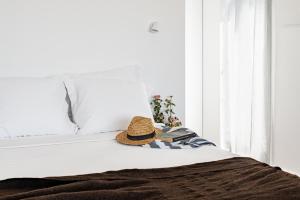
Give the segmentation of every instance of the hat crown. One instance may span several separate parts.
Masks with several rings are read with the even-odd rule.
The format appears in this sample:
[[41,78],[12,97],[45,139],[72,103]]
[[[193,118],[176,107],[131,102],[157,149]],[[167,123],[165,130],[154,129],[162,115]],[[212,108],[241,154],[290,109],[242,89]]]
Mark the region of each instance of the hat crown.
[[155,132],[155,129],[151,119],[143,117],[137,116],[133,118],[129,125],[127,130],[127,134],[131,136],[139,136],[152,133]]

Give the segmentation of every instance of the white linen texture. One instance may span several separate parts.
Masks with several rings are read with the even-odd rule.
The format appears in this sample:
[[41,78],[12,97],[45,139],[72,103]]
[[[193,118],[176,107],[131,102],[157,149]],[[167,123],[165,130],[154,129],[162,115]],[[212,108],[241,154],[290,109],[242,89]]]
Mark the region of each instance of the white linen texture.
[[121,145],[114,139],[119,132],[110,132],[108,133],[85,135],[46,136],[40,137],[31,137],[21,138],[17,140],[0,140],[0,159],[1,167],[0,180],[11,178],[19,178],[28,177],[37,178],[42,177],[65,176],[83,174],[99,173],[114,170],[130,169],[135,168],[145,169],[171,167],[220,160],[236,156],[213,146],[203,146],[202,148],[173,150],[167,149],[154,149],[125,145]]
[[90,134],[113,131],[126,130],[133,116],[141,116],[153,118],[146,91],[144,84],[141,82],[125,80],[104,78],[100,77],[97,78],[93,77],[80,76],[67,79],[66,84],[67,88],[73,90],[71,91],[77,95],[70,95],[72,106],[73,117],[75,122],[80,127],[79,134]]
[[223,0],[222,7],[221,39],[222,43],[221,82],[221,147],[239,155],[249,156],[261,161],[266,162],[270,162],[271,112],[271,49],[270,41],[271,39],[271,0]]
[[0,78],[0,139],[6,138],[4,139],[29,136],[75,134],[77,130],[77,126],[71,122],[68,116],[68,105],[65,99],[67,94],[62,80],[57,78]]
[[93,78],[100,78],[98,79],[105,78],[109,78],[122,80],[137,81],[142,81],[142,71],[141,73],[142,68],[140,66],[136,65],[127,65],[129,66],[117,67],[113,68],[104,70],[102,71],[91,72],[75,74],[68,74],[64,75],[65,83],[68,90],[69,97],[73,100],[71,103],[75,102],[76,96],[76,91],[73,84],[69,84],[71,79],[75,79],[86,78],[86,79]]

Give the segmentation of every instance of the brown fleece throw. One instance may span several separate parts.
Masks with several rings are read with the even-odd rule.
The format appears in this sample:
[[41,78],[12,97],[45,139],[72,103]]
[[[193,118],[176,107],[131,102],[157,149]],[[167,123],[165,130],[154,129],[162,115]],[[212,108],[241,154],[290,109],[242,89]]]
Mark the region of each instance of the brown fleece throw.
[[136,169],[116,171],[103,173],[77,176],[44,178],[40,179],[33,178],[15,179],[4,180],[0,182],[0,200],[28,199],[51,200],[74,200],[78,199],[83,200],[139,200],[145,199],[154,200],[193,200],[197,199],[210,200],[246,200],[254,199],[257,200],[300,200],[300,178],[282,171],[278,168],[272,167],[249,158],[233,158],[224,160],[170,168],[154,169]]

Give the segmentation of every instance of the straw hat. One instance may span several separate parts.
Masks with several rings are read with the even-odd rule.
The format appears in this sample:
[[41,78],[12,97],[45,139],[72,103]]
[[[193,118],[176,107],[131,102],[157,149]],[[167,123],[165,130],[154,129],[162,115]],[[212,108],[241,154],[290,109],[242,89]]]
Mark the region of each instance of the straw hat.
[[130,145],[142,145],[150,143],[155,140],[156,134],[159,134],[163,132],[159,129],[155,128],[150,118],[141,117],[139,116],[135,116],[131,121],[129,125],[127,130],[120,133],[116,136],[116,140],[120,143]]

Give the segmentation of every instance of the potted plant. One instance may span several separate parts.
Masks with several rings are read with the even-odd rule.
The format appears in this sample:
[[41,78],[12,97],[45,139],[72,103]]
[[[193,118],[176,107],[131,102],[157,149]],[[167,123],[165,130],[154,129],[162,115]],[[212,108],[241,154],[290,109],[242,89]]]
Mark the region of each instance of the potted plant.
[[[160,95],[156,95],[152,97],[151,105],[153,110],[153,114],[154,120],[156,123],[162,123],[169,127],[177,127],[182,125],[181,121],[176,116],[174,110],[175,106],[176,106],[174,102],[173,101],[173,96],[169,96],[164,100],[163,101]],[[163,111],[162,112],[162,107],[164,106],[165,110]]]
[[151,103],[153,109],[153,113],[154,121],[157,123],[164,123],[164,115],[162,111],[161,112],[162,105],[160,104],[164,101],[162,100],[160,95],[156,95],[154,96],[153,97]]
[[174,102],[173,101],[173,96],[169,96],[165,99],[164,103],[166,110],[165,108],[165,112],[167,116],[167,120],[165,124],[170,127],[177,127],[182,125],[182,124],[178,118],[178,117],[175,116],[174,107],[176,106]]

